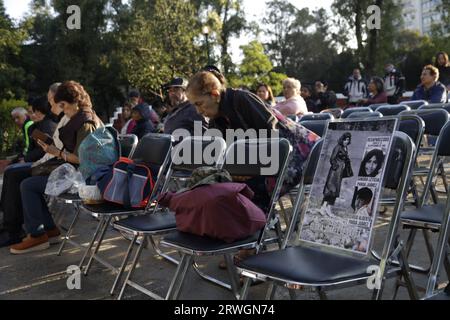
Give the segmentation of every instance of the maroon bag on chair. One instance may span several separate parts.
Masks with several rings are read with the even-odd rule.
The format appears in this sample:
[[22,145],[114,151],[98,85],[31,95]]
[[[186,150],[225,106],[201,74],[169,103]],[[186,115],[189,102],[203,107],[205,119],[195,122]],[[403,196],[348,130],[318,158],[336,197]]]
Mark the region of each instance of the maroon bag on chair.
[[251,201],[254,195],[250,188],[246,184],[232,183],[216,183],[216,184],[201,186],[185,192],[176,194],[172,193],[165,194],[160,197],[159,203],[164,206],[175,212],[177,227],[179,231],[222,240],[229,243],[244,239],[253,235],[264,227],[266,222],[266,217],[263,211]]

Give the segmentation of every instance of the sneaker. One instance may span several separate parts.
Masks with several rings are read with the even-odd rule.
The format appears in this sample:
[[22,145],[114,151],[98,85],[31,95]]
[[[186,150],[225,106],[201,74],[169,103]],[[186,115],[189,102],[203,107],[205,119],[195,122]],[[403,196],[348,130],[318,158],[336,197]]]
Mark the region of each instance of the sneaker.
[[61,243],[62,239],[61,238],[61,234],[60,230],[56,227],[54,229],[47,231],[46,232],[47,235],[49,240],[50,245],[58,244]]
[[17,255],[24,254],[32,252],[45,250],[49,248],[50,244],[49,243],[49,239],[46,233],[44,235],[37,237],[33,237],[30,235],[25,238],[21,243],[14,245],[10,248],[10,253],[13,254]]

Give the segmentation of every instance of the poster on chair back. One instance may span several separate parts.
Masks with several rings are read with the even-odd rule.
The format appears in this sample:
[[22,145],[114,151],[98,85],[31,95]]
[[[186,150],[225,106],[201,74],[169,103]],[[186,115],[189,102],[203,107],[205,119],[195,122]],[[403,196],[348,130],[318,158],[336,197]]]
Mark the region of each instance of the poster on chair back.
[[397,119],[386,119],[384,120],[370,120],[335,122],[329,123],[310,193],[301,222],[300,240],[305,242],[340,250],[359,255],[367,255],[372,241],[372,233],[376,219],[376,212],[382,189],[387,160],[391,151],[391,146],[397,125]]

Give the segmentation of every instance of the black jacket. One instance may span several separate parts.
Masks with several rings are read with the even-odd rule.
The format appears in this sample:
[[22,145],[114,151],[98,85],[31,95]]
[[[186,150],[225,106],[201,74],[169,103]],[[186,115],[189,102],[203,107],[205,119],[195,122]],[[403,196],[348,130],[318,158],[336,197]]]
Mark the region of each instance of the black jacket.
[[277,127],[278,121],[272,112],[259,97],[252,93],[246,91],[231,89],[227,89],[221,96],[219,107],[219,116],[215,119],[210,121],[209,127],[220,130],[225,138],[226,129],[241,129],[245,130],[250,129],[261,130],[259,129],[275,130]]
[[450,66],[441,66],[437,69],[439,69],[440,76],[439,77],[439,81],[446,86],[446,87],[450,85]]
[[[47,134],[52,137],[56,129],[57,124],[51,116],[47,115],[42,121],[34,123],[30,129],[30,134],[35,128]],[[37,143],[34,139],[30,139],[30,144],[28,152],[25,154],[24,159],[25,162],[34,162],[42,158],[46,154],[42,149]]]
[[188,101],[181,104],[166,117],[164,127],[164,134],[173,134],[174,131],[178,129],[184,129],[188,131],[193,137],[194,133],[194,122],[201,122],[203,129],[207,127],[204,117],[197,113],[196,107]]

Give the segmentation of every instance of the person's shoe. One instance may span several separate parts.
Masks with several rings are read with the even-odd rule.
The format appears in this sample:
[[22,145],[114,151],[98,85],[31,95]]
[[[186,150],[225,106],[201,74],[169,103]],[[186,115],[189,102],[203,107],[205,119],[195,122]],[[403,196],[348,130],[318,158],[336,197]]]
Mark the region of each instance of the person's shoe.
[[12,234],[8,232],[5,231],[0,233],[0,248],[10,247],[11,246],[20,243],[25,236],[23,233],[16,233]]
[[48,235],[49,244],[52,245],[61,243],[62,239],[61,238],[61,234],[60,230],[56,227],[54,229],[46,231],[47,237]]
[[50,245],[49,243],[49,239],[46,233],[41,236],[37,237],[33,237],[30,235],[25,238],[21,243],[14,245],[10,248],[10,253],[13,254],[17,255],[24,254],[32,252],[40,251],[48,249]]

